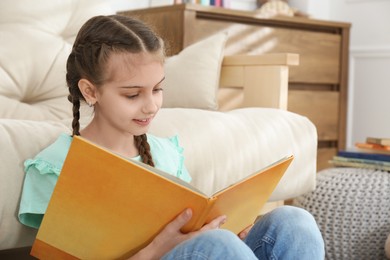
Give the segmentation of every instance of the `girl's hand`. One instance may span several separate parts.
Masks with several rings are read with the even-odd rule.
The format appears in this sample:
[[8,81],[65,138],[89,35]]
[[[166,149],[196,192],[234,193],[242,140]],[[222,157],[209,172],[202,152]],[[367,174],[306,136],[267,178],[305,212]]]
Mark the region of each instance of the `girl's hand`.
[[253,224],[249,226],[239,233],[238,235],[241,240],[244,240],[250,231],[253,226]]
[[144,248],[130,259],[159,259],[168,252],[183,241],[190,239],[195,236],[204,231],[219,228],[226,220],[226,216],[221,216],[216,218],[209,223],[203,226],[200,230],[184,234],[179,230],[192,218],[192,213],[191,209],[186,209],[164,228],[147,247]]

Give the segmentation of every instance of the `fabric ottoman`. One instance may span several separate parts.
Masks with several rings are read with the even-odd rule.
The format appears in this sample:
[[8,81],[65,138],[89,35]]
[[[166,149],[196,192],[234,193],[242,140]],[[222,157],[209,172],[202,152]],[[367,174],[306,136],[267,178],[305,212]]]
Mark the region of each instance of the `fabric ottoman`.
[[389,172],[357,168],[332,168],[321,171],[317,175],[317,187],[314,191],[294,199],[293,205],[304,208],[313,214],[319,226],[325,241],[326,251],[326,259],[386,259],[385,252],[385,242],[387,237],[390,233],[390,174]]

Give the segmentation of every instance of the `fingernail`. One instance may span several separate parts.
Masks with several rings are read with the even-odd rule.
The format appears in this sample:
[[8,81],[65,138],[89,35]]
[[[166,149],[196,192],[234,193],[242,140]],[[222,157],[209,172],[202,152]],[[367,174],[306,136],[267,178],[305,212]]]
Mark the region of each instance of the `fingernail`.
[[226,218],[224,219],[219,223],[218,228],[219,228],[226,223]]

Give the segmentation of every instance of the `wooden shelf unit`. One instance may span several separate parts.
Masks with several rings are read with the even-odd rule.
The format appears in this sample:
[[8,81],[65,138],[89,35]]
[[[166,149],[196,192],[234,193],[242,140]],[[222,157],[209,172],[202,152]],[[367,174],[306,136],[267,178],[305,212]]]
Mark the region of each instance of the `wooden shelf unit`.
[[241,11],[190,4],[182,4],[121,12],[120,14],[129,15],[140,18],[152,26],[165,40],[168,46],[167,56],[176,54],[189,45],[206,37],[218,32],[227,31],[229,36],[225,51],[226,55],[241,54],[286,53],[299,53],[300,65],[290,67],[288,98],[288,110],[306,116],[316,125],[318,133],[318,170],[329,167],[328,161],[338,150],[345,148],[346,134],[347,96],[349,43],[350,23],[324,21],[299,17],[284,17],[262,18],[255,12]]

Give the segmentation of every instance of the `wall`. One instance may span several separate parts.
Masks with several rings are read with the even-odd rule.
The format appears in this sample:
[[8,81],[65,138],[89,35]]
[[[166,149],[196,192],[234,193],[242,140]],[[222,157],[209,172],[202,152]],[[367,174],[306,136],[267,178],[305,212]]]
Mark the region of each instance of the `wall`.
[[390,0],[331,0],[330,19],[342,19],[352,22],[350,52],[350,70],[348,128],[348,145],[353,146],[355,142],[359,142],[364,141],[367,136],[390,137],[390,38]]
[[329,2],[331,1],[325,0],[289,0],[288,3],[291,7],[295,8],[307,14],[308,14],[312,17],[318,19],[325,19],[325,20],[329,19]]
[[290,5],[299,7],[303,11],[307,12],[317,18],[348,22],[352,24],[351,30],[350,47],[349,92],[347,139],[347,147],[353,147],[354,143],[364,141],[367,136],[390,137],[390,18],[390,0],[289,0]]
[[111,0],[110,2],[112,6],[113,10],[118,11],[136,9],[146,8],[149,7],[151,4],[151,0]]

